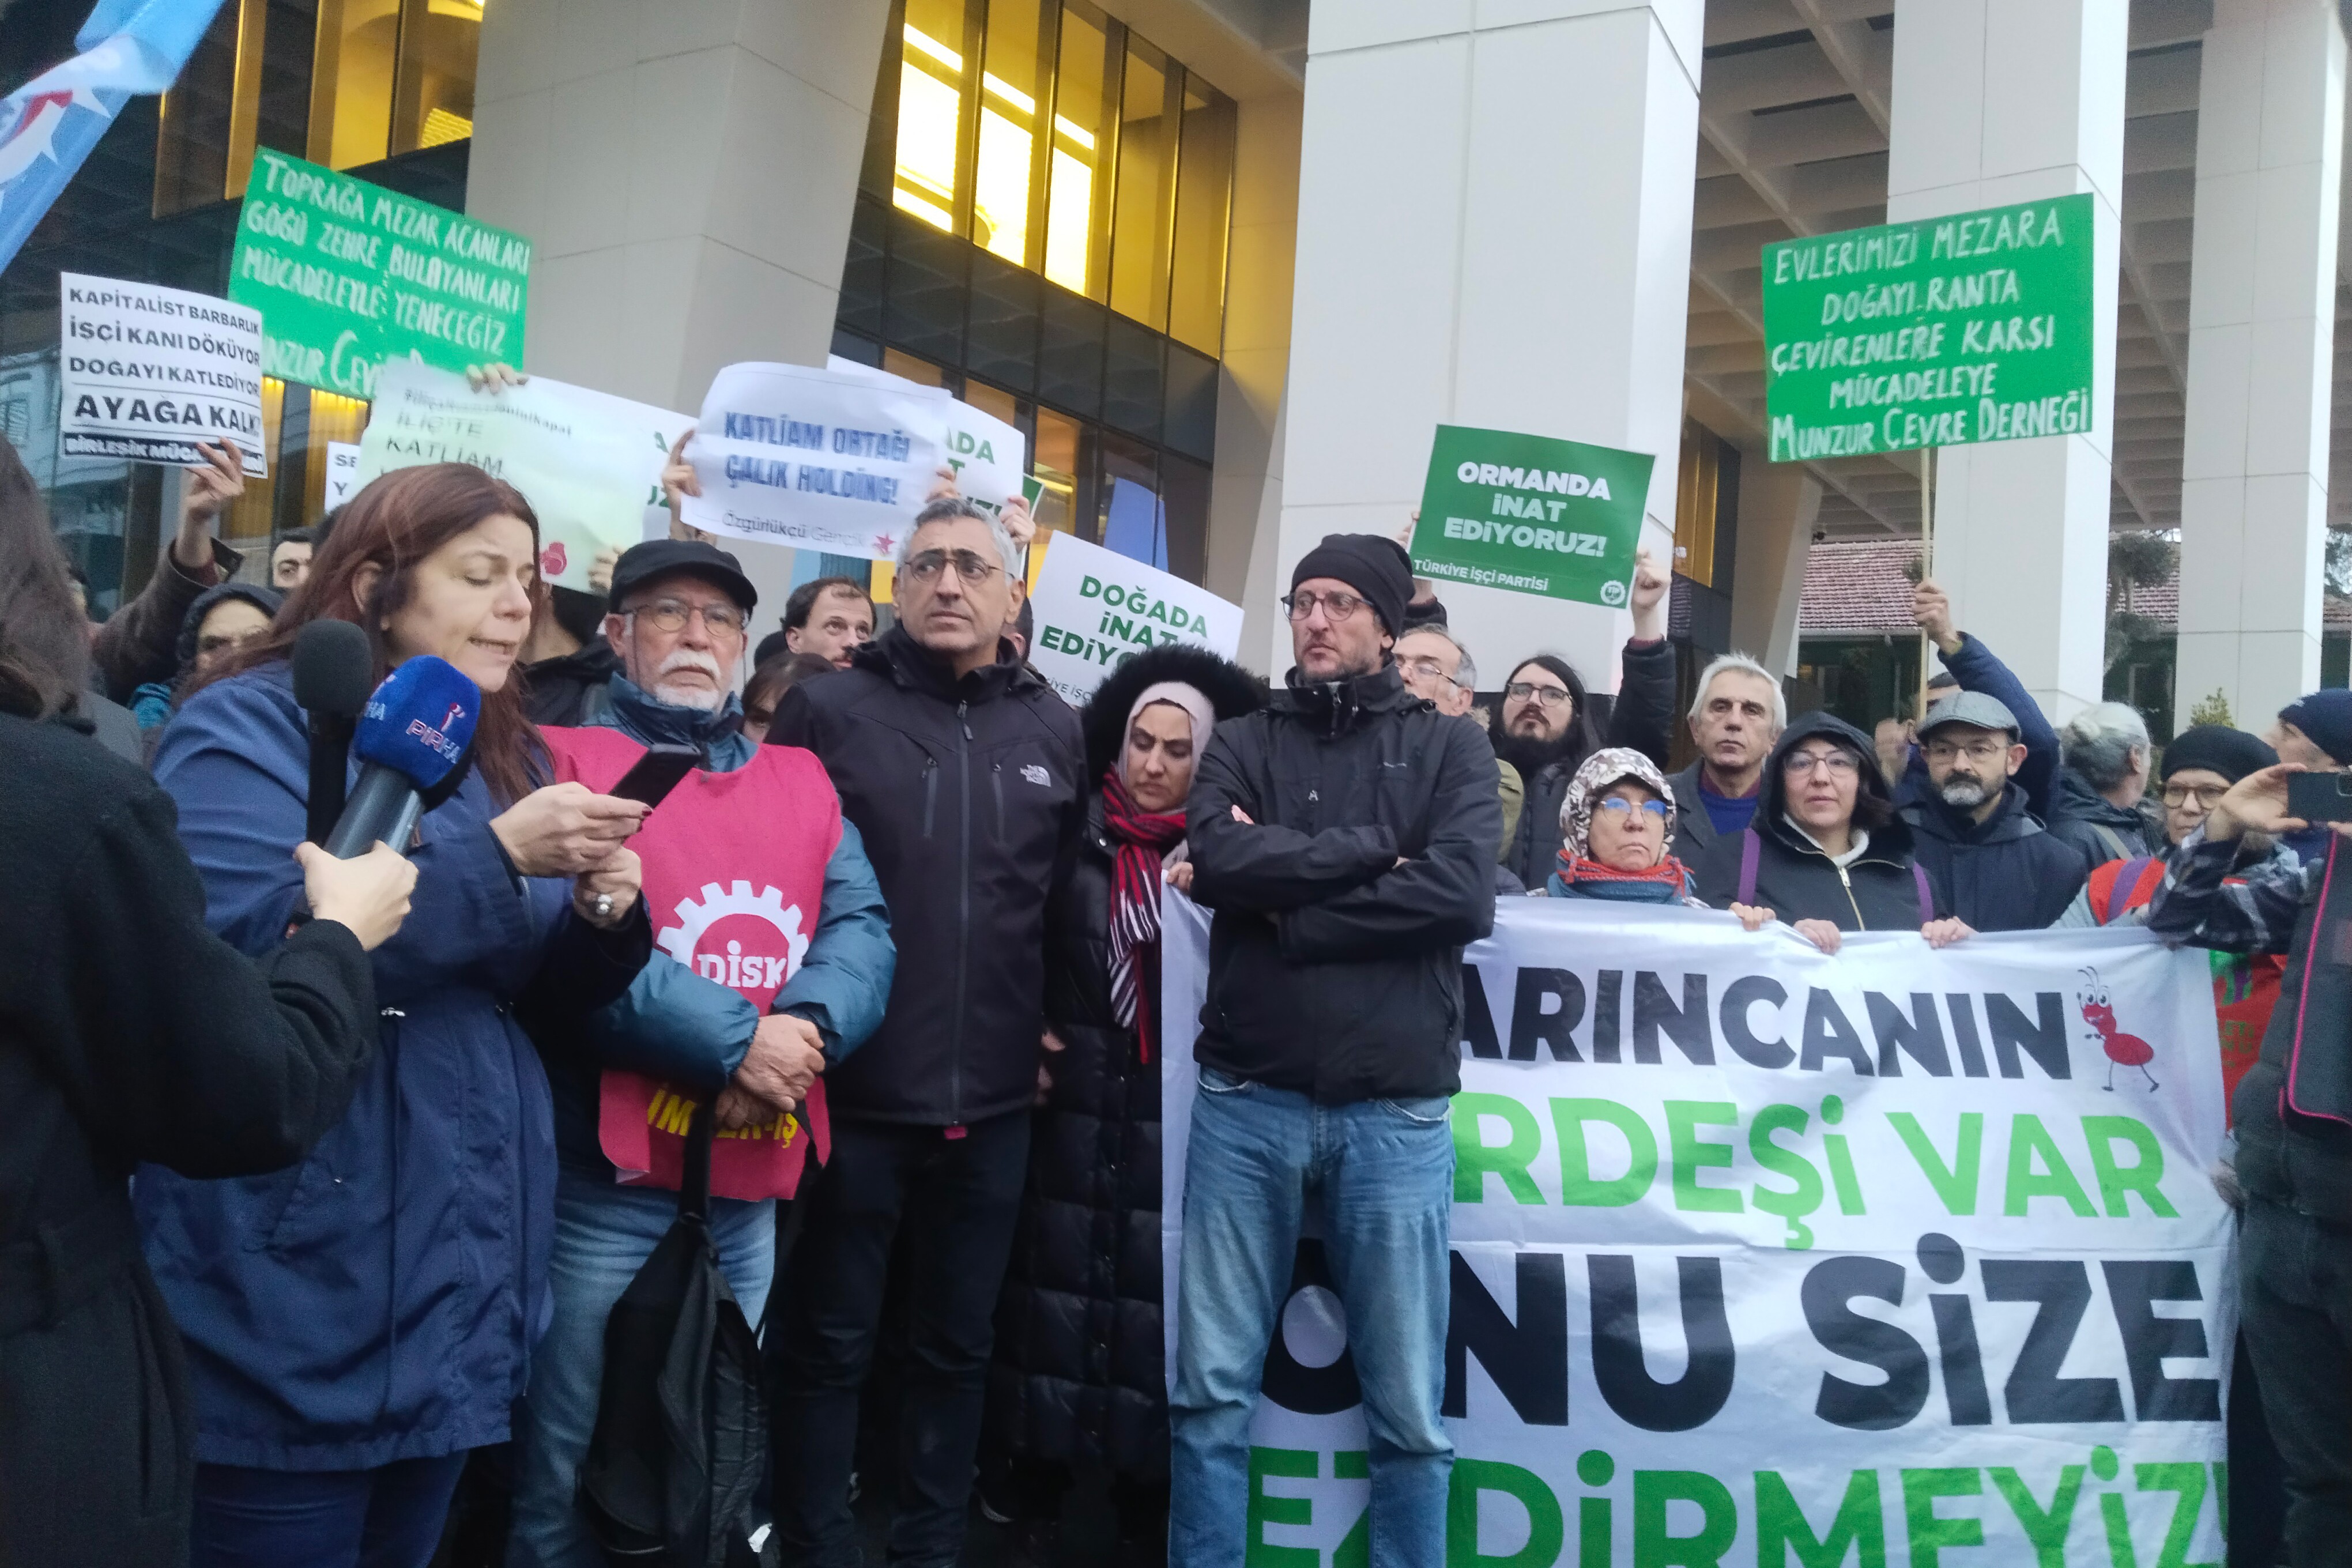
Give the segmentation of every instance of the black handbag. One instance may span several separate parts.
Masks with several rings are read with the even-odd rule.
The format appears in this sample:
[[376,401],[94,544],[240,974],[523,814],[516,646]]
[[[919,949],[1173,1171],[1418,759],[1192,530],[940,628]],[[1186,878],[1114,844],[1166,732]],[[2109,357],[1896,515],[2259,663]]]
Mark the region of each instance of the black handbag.
[[607,1562],[619,1568],[749,1568],[758,1561],[749,1545],[749,1509],[768,1461],[768,1436],[757,1342],[725,1279],[709,1225],[709,1194],[713,1131],[711,1106],[695,1110],[685,1152],[677,1219],[615,1304],[608,1319],[598,1414],[580,1478],[580,1503]]

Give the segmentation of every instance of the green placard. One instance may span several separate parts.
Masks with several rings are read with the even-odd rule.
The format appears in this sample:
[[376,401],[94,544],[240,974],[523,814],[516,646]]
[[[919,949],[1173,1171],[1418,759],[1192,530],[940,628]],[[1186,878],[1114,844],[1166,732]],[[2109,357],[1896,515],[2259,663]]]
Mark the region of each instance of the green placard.
[[1530,435],[1440,425],[1435,437],[1412,552],[1415,575],[1617,607],[1627,605],[1654,458],[1648,455]]
[[413,358],[448,371],[498,361],[521,367],[531,242],[520,236],[266,148],[257,153],[238,224],[227,298],[263,312],[266,374],[371,400],[380,368],[388,358]]
[[1765,245],[1761,252],[1769,456],[1776,462],[2091,431],[2093,425],[2094,206],[2087,194]]

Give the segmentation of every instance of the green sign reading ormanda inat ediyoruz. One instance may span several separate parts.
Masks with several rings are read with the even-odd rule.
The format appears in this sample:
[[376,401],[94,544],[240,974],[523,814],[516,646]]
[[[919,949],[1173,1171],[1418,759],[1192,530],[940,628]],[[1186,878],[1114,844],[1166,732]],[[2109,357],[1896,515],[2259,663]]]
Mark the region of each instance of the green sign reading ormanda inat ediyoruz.
[[1769,458],[1789,461],[2085,432],[2093,427],[2094,207],[2088,194],[1770,244],[1761,253]]
[[1441,425],[1436,433],[1411,553],[1416,575],[1622,608],[1626,605],[1654,459],[1651,456],[1544,437]]
[[262,311],[266,374],[372,401],[381,366],[388,359],[415,359],[449,372],[497,362],[521,366],[531,245],[528,238],[301,160],[263,148],[256,155],[238,222],[227,298]]

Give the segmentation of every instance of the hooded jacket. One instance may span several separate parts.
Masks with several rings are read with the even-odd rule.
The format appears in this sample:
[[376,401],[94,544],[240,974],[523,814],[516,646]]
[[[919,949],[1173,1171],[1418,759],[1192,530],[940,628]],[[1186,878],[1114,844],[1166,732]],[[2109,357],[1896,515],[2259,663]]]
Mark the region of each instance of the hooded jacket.
[[2050,812],[2045,820],[2048,835],[2081,854],[2089,868],[2153,854],[2164,845],[2160,836],[2151,837],[2147,819],[2137,810],[2116,805],[2097,792],[2073,767],[2061,767],[2056,776]]
[[173,651],[173,664],[171,673],[141,684],[133,692],[131,709],[141,730],[154,730],[168,721],[173,707],[175,694],[195,663],[203,622],[216,605],[234,599],[249,605],[273,619],[285,595],[275,588],[231,580],[201,591],[191,602],[184,616]]
[[1001,640],[996,662],[958,679],[900,626],[856,649],[850,669],[793,687],[777,707],[766,742],[806,747],[824,763],[862,841],[887,905],[899,963],[882,1024],[856,1055],[825,1073],[830,1115],[914,1125],[962,1125],[1025,1108],[1033,1101],[1043,1025],[1047,901],[1070,875],[1084,816],[1083,750],[1076,714]]
[[[1770,909],[1786,923],[1811,918],[1827,921],[1843,931],[1920,929],[1925,912],[1937,918],[1948,912],[1944,896],[1929,872],[1927,912],[1922,910],[1919,876],[1915,874],[1911,829],[1893,812],[1891,798],[1868,736],[1823,710],[1794,720],[1766,760],[1761,795],[1753,825],[1742,834],[1718,838],[1695,871],[1699,898],[1715,908],[1727,908],[1738,899],[1745,846],[1752,836],[1758,844],[1755,903]],[[1857,758],[1857,816],[1867,800],[1886,818],[1883,826],[1870,828],[1864,854],[1843,868],[1788,820],[1783,760],[1796,746],[1817,737],[1832,740]]]
[[1495,910],[1493,847],[1501,835],[1497,773],[1486,734],[1406,692],[1393,663],[1339,683],[1292,683],[1261,711],[1219,726],[1200,762],[1187,808],[1196,901],[1216,911],[1196,1060],[1237,1078],[1307,1094],[1323,1103],[1450,1095],[1459,1085],[1462,946],[1491,933]]
[[1979,931],[2043,929],[2060,918],[2083,887],[2089,869],[2083,854],[2045,831],[2028,811],[2025,793],[2013,780],[2006,784],[2000,803],[1986,821],[1978,824],[1964,811],[1932,798],[1906,807],[1902,815],[1914,829],[1915,853],[1949,900],[1949,911]]

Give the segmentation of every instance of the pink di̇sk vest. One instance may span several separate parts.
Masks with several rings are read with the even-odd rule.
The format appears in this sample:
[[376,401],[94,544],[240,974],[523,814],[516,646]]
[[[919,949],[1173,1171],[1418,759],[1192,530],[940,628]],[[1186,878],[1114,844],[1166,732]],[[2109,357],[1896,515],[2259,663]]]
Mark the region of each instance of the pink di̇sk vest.
[[[739,992],[762,1011],[799,968],[818,924],[825,867],[842,835],[839,799],[814,753],[799,748],[762,745],[744,767],[730,773],[695,771],[681,781],[629,843],[644,864],[644,891],[656,949],[649,963],[687,963],[704,977]],[[624,1183],[677,1189],[686,1131],[698,1100],[688,1090],[635,1072],[607,1068],[601,1077],[599,1142]],[[716,1136],[710,1186],[715,1195],[749,1200],[793,1194],[807,1157],[806,1142],[792,1121],[782,1119]],[[617,730],[604,728],[544,728],[558,782],[575,780],[601,792],[615,784],[646,749]],[[801,1110],[821,1160],[829,1155],[829,1130],[821,1079]]]

